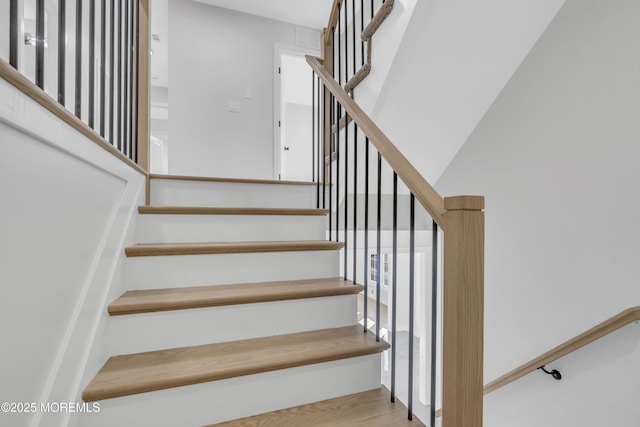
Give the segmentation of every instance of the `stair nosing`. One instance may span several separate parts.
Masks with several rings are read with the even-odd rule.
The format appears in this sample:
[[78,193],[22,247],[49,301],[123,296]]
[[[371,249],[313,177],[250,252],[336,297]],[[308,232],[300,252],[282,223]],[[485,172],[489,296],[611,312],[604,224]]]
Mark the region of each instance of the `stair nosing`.
[[280,185],[314,186],[317,183],[309,181],[295,181],[273,180],[262,179],[240,178],[207,177],[201,176],[179,175],[157,174],[150,174],[148,179],[169,180],[200,181],[205,182],[237,183],[253,184]]
[[150,206],[144,205],[138,207],[138,213],[145,215],[245,215],[276,216],[280,215],[285,216],[323,216],[328,214],[328,209],[310,208],[267,208],[245,207],[211,207],[189,206]]
[[[341,278],[328,278],[326,279],[314,279],[222,285],[131,291],[126,292],[108,306],[108,311],[111,316],[127,315],[154,312],[185,310],[189,309],[235,305],[336,296],[346,296],[356,294],[363,290],[363,286]],[[135,298],[146,295],[150,296],[141,302]],[[230,292],[235,290],[239,292],[234,295]],[[210,295],[206,297],[207,291],[211,291]],[[312,289],[312,285],[320,286]]]
[[[237,377],[375,354],[388,349],[389,345],[383,341],[375,341],[375,336],[369,332],[363,333],[360,324],[338,328],[334,328],[268,337],[256,338],[232,342],[201,345],[111,357],[82,393],[83,400],[89,402]],[[149,359],[165,361],[153,366],[149,365]],[[121,377],[126,377],[130,382],[116,380]],[[255,356],[256,348],[260,348],[259,357]],[[231,365],[223,368],[224,363]]]
[[191,255],[220,254],[256,253],[267,252],[287,252],[329,250],[338,250],[343,248],[344,244],[340,242],[320,240],[308,240],[304,241],[268,241],[236,242],[202,242],[180,243],[152,243],[138,244],[124,248],[127,257],[164,256]]

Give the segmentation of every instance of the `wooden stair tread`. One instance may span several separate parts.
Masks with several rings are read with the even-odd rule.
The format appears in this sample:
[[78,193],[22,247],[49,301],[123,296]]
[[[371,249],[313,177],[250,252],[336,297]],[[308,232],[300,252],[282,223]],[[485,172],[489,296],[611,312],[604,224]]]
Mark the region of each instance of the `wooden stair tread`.
[[425,427],[415,416],[412,422],[407,419],[407,408],[396,399],[396,403],[390,403],[390,393],[385,387],[381,388],[364,392],[285,409],[208,426],[209,427],[297,427],[301,426],[310,427],[319,426],[346,427],[364,426],[369,427]]
[[234,183],[257,184],[264,184],[295,185],[309,186],[316,185],[316,183],[309,181],[290,181],[276,180],[254,179],[234,178],[212,177],[181,175],[150,174],[149,179],[178,180],[212,182]]
[[269,252],[298,251],[333,250],[338,250],[343,247],[343,243],[334,241],[316,240],[310,240],[306,241],[268,241],[246,242],[205,242],[171,243],[138,244],[125,248],[125,252],[128,257],[151,256],[182,255],[240,253]]
[[300,215],[311,216],[315,215],[320,216],[329,214],[327,209],[305,208],[263,208],[249,207],[245,208],[237,207],[200,207],[178,206],[139,206],[137,211],[141,214],[165,214],[188,215]]
[[254,303],[320,297],[356,294],[363,290],[363,286],[354,284],[341,278],[326,278],[324,279],[315,279],[273,282],[247,283],[243,284],[145,290],[127,291],[108,306],[109,315],[120,315],[162,311]]
[[84,390],[82,396],[85,401],[89,402],[170,388],[307,365],[379,353],[390,347],[385,341],[376,342],[375,336],[370,333],[364,334],[360,325],[344,327],[229,342],[186,347],[111,357]]

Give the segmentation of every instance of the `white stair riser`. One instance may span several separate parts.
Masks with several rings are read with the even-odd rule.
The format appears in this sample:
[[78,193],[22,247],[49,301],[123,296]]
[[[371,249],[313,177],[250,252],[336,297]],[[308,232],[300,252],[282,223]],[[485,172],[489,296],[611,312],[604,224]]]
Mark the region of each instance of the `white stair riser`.
[[231,241],[305,240],[321,240],[325,238],[326,216],[252,215],[157,215],[139,215],[137,229],[137,243],[201,242],[214,241],[226,242]]
[[354,325],[356,321],[356,295],[351,295],[340,296],[215,307],[118,316],[111,317],[109,324],[109,336],[110,340],[109,353],[115,355],[135,353],[162,349],[231,341]]
[[262,207],[285,208],[316,208],[316,187],[311,185],[256,184],[170,180],[156,180],[151,180],[151,205],[202,206],[229,207]]
[[190,255],[138,257],[126,258],[124,269],[125,289],[134,290],[228,284],[291,280],[299,280],[339,276],[339,251],[319,251],[275,252],[234,254]]
[[327,399],[374,389],[380,387],[380,354],[364,356],[223,380],[100,401],[100,412],[74,415],[69,427],[91,426],[96,427],[131,426],[150,427],[201,426]]

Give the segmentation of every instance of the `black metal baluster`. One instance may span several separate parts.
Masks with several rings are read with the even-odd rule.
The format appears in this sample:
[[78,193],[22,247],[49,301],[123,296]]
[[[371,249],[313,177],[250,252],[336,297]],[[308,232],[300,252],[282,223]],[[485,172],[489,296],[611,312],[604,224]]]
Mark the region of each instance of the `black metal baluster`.
[[365,139],[365,172],[364,195],[364,271],[363,281],[364,291],[363,312],[364,316],[364,333],[368,330],[367,324],[368,318],[368,284],[369,280],[368,275],[369,260],[368,245],[368,233],[369,211],[369,182],[368,184],[369,176],[369,140],[367,136]]
[[122,40],[122,0],[117,0],[118,7],[117,20],[118,37],[117,44],[117,72],[116,70],[117,78],[117,110],[116,135],[117,147],[119,151],[123,152],[122,143]]
[[[324,152],[325,166],[328,161],[329,201],[329,240],[332,240],[333,219],[332,204],[332,196],[333,164],[334,141],[335,135],[334,129],[335,123],[334,95],[327,90],[329,97],[329,113],[330,123],[328,131],[329,131],[329,150]],[[334,61],[332,68],[332,77],[335,77],[335,54],[337,51],[335,48],[335,36],[336,30],[335,26],[332,30],[332,54]]]
[[[332,211],[333,203],[333,163],[332,159],[334,150],[333,143],[335,135],[333,128],[335,122],[334,107],[334,96],[330,94],[330,121],[331,121],[329,129],[330,133],[329,148],[329,153],[328,160],[329,186],[329,240],[332,240],[333,222],[333,209]],[[325,154],[325,159],[327,158]]]
[[[322,131],[322,148],[320,160],[320,165],[322,169],[322,190],[323,194],[322,201],[322,205],[323,209],[326,209],[326,190],[327,184],[326,169],[327,141],[328,137],[327,130],[327,121],[326,100],[328,96],[326,88],[323,83],[322,88],[323,88],[322,93],[323,94],[322,101],[322,122],[323,126]],[[331,214],[329,210],[329,219]],[[329,132],[330,130],[330,124],[329,126]]]
[[340,118],[342,114],[342,109],[341,104],[337,101],[337,119],[336,144],[335,148],[336,160],[336,212],[335,216],[336,218],[336,242],[340,241],[339,240],[339,228],[340,208],[339,204],[340,198],[340,174],[341,176],[340,167]]
[[106,26],[106,0],[101,0],[101,27],[100,65],[100,129],[99,133],[104,139],[105,135],[106,104]]
[[393,271],[392,278],[392,309],[391,354],[391,402],[395,402],[395,387],[396,365],[396,349],[397,343],[396,338],[397,318],[396,314],[397,300],[397,186],[398,182],[397,173],[393,172],[393,220],[392,267]]
[[[344,78],[345,85],[349,81],[348,72],[348,47],[349,45],[348,40],[349,36],[348,27],[348,0],[345,0],[345,4],[344,23],[345,35],[344,40],[345,48],[344,46],[345,60],[345,80]],[[346,124],[345,127],[346,130]]]
[[[352,70],[352,78],[356,73],[356,18],[356,13],[355,0],[352,0],[352,22],[353,20],[352,29],[352,57],[353,63]],[[353,98],[353,92],[352,95]]]
[[[336,215],[335,213],[336,220],[336,242],[339,242],[339,223],[340,211],[339,207],[340,193],[340,158],[339,160],[340,138],[342,107],[338,101],[336,109],[337,115],[336,124],[336,145],[335,149],[336,159]],[[341,21],[340,17],[342,12],[341,6],[338,13],[337,27],[338,35],[338,50],[337,54],[338,58],[338,82],[341,86],[342,70],[342,64],[341,47],[342,43],[341,28]]]
[[353,200],[353,266],[352,276],[353,282],[355,285],[357,282],[357,193],[357,183],[358,177],[357,173],[358,161],[358,128],[354,121],[354,143],[353,186],[354,187],[353,192],[354,197]]
[[95,110],[95,90],[94,86],[95,76],[94,77],[95,69],[95,0],[89,0],[89,60],[88,58],[89,65],[89,83],[88,91],[89,89],[88,98],[88,123],[89,127],[94,128]]
[[436,403],[436,370],[437,344],[438,292],[437,288],[438,266],[438,224],[433,220],[432,227],[432,295],[431,320],[431,369],[430,378],[431,382],[430,387],[430,426],[435,426],[436,411],[435,407]]
[[[344,144],[345,148],[344,169],[345,169],[344,174],[344,220],[345,224],[344,229],[344,280],[347,280],[348,262],[348,192],[348,163],[349,165],[348,156],[349,151],[348,136],[348,125],[345,125],[345,137]],[[348,114],[345,109],[345,123],[348,123]]]
[[82,2],[81,0],[76,0],[76,27],[75,40],[76,44],[75,71],[75,115],[79,118],[81,118],[82,108]]
[[44,90],[45,68],[45,4],[44,0],[37,0],[36,5],[36,47],[35,70],[35,82],[37,86]]
[[[348,127],[348,115],[345,109],[344,116],[345,121],[344,152],[344,199],[344,261],[344,280],[347,280],[348,264],[348,185],[348,155],[349,151],[348,134],[349,136]],[[344,66],[345,70],[345,84],[348,80],[348,0],[345,0],[344,24],[345,32],[345,46],[344,50],[345,56]]]
[[10,65],[17,69],[18,69],[18,61],[19,33],[18,10],[18,0],[10,0],[9,14],[10,16],[10,44],[9,61]]
[[128,23],[130,36],[129,45],[129,94],[130,104],[128,121],[129,120],[128,142],[129,150],[129,158],[133,160],[134,158],[134,105],[132,104],[136,98],[134,96],[134,72],[133,74],[134,66],[134,54],[137,50],[135,47],[135,38],[134,34],[135,28],[135,13],[134,15],[135,8],[134,3],[139,4],[139,0],[130,0],[129,3],[130,18]]
[[132,160],[137,163],[138,157],[138,149],[139,137],[138,133],[139,101],[139,93],[140,79],[139,80],[140,59],[140,1],[135,1],[135,23],[136,21],[135,28],[136,39],[135,43],[136,61],[136,92],[135,115],[133,130],[134,142],[132,153]]
[[130,144],[128,136],[128,119],[130,99],[128,90],[129,84],[129,76],[128,72],[129,68],[129,19],[129,0],[125,0],[124,7],[125,7],[123,28],[124,26],[124,60],[123,81],[124,79],[123,87],[124,99],[123,124],[124,154],[128,156],[130,155]]
[[371,10],[370,8],[371,19],[373,19],[374,15],[374,0],[371,0]]
[[[312,115],[311,119],[312,123],[312,139],[311,137],[312,145],[312,160],[311,165],[312,177],[312,181],[315,182],[315,146],[316,124],[316,99],[315,97],[316,93],[316,89],[315,84],[316,82],[314,70],[311,71],[312,83]],[[319,200],[317,196],[317,204],[318,206]]]
[[380,341],[380,310],[381,288],[381,260],[382,256],[381,251],[381,187],[382,165],[382,156],[378,151],[377,174],[377,219],[376,224],[377,228],[376,259],[376,341]]
[[115,54],[114,50],[115,46],[115,0],[111,0],[110,17],[110,70],[109,77],[110,83],[109,106],[109,142],[113,145],[115,145],[114,130],[114,123],[115,107],[114,102],[115,92],[114,81],[115,59]]
[[65,77],[66,63],[65,65],[66,57],[66,0],[58,0],[58,68],[58,85],[57,89],[58,95],[58,101],[61,105],[65,106],[65,96],[66,84]]
[[321,153],[321,140],[322,136],[321,127],[323,126],[323,122],[321,122],[321,83],[320,78],[316,75],[317,85],[316,83],[317,108],[316,118],[317,124],[317,144],[316,148],[317,152],[316,171],[317,191],[317,208],[320,208],[320,171],[321,163],[320,165]]
[[[361,27],[360,26],[361,34],[364,29],[364,0],[361,0],[361,11],[360,15],[361,21],[360,19]],[[364,42],[361,38],[360,40],[361,46],[361,66],[363,66],[365,62]]]
[[408,413],[408,419],[412,421],[413,393],[413,357],[414,345],[413,341],[414,331],[414,290],[415,286],[414,282],[415,250],[415,198],[412,192],[411,194],[410,199],[410,240],[409,253],[410,257],[409,276],[409,319],[408,348],[408,399],[407,403]]
[[[312,69],[311,73],[312,81],[312,115],[311,119],[312,123],[312,139],[311,137],[312,145],[312,160],[311,165],[312,177],[312,181],[315,181],[315,140],[316,128],[315,130],[316,122],[316,102],[315,95],[316,91],[315,84],[316,80],[314,71]],[[320,207],[319,206],[319,192],[317,187],[316,196],[316,208]]]

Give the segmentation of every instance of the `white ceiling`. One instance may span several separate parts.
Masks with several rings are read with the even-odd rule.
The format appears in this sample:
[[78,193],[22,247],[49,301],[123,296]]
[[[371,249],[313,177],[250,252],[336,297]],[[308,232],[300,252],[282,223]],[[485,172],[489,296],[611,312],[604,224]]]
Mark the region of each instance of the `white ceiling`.
[[194,0],[199,2],[277,20],[315,29],[320,30],[327,24],[333,0]]

